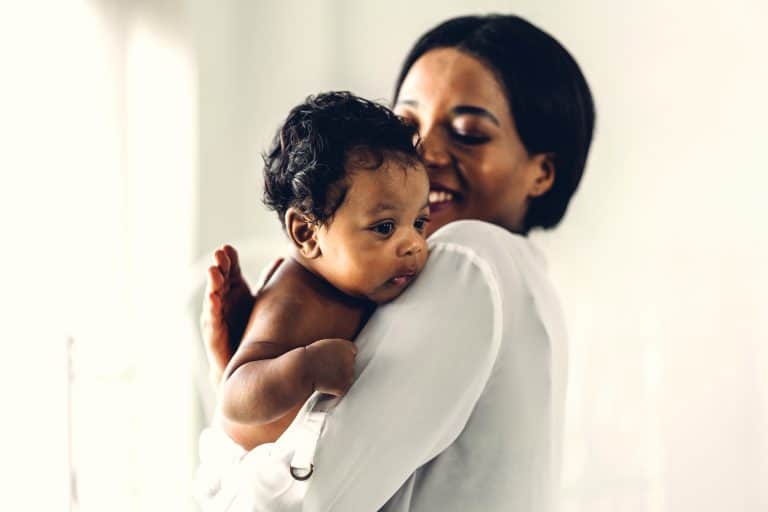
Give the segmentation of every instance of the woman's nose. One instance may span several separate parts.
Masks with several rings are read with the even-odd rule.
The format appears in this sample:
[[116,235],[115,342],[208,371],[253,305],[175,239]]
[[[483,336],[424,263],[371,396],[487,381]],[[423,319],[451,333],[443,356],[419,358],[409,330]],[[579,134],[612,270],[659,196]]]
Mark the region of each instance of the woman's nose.
[[428,168],[437,168],[449,165],[451,161],[444,135],[442,134],[439,126],[430,126],[420,132],[421,142],[420,148],[422,157]]

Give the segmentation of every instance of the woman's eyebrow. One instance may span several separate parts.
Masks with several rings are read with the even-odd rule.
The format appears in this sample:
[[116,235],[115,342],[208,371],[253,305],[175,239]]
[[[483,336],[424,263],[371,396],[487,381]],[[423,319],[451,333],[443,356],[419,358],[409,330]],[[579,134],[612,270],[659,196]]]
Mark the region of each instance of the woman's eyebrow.
[[[489,111],[481,107],[469,105],[459,105],[450,110],[455,115],[474,115],[488,118],[491,121],[495,124],[500,127],[500,123],[496,116],[495,116]],[[403,100],[399,100],[395,105],[406,105],[414,108],[418,108],[418,102],[414,100],[407,99]]]
[[414,100],[404,99],[406,100],[398,100],[395,105],[395,106],[400,105],[407,105],[415,108],[418,107],[418,102]]
[[496,117],[492,113],[485,109],[480,107],[468,105],[458,105],[451,110],[454,115],[475,115],[485,117],[492,121],[492,122],[498,126],[500,126],[500,123]]

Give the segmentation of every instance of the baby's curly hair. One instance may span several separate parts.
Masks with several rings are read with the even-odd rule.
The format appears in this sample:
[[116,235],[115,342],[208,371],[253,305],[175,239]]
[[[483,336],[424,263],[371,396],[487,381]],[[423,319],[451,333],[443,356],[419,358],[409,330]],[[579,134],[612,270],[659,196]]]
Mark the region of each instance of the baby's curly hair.
[[268,151],[264,153],[264,202],[267,207],[276,211],[284,228],[286,211],[291,207],[296,208],[314,222],[322,224],[330,222],[335,212],[343,202],[348,188],[346,166],[354,155],[356,165],[372,170],[380,168],[385,161],[394,159],[406,167],[419,161],[417,128],[400,118],[385,106],[356,96],[349,92],[341,91],[309,96],[304,103],[293,108],[277,133]]

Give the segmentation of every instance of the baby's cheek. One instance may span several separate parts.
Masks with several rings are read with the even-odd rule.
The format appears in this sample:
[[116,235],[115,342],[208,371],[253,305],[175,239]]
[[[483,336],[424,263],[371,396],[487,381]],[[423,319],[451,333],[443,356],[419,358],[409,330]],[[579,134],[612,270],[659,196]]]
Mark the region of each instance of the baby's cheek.
[[423,269],[429,257],[429,247],[425,239],[420,255],[421,253],[421,268]]
[[382,266],[378,263],[369,259],[362,259],[356,266],[354,279],[359,287],[370,292],[377,288],[381,284],[379,278],[382,272]]

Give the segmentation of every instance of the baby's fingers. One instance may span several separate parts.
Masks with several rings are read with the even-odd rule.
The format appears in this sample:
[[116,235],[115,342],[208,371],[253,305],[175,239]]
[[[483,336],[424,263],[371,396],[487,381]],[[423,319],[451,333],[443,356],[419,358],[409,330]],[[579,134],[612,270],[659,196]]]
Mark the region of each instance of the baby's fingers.
[[221,249],[225,254],[229,260],[230,264],[227,271],[233,277],[237,277],[241,272],[238,253],[231,245],[225,244]]
[[218,266],[210,266],[208,269],[208,273],[206,283],[206,294],[216,293],[220,293],[224,288],[225,280],[224,276]]
[[231,261],[225,250],[224,251],[222,247],[214,252],[214,261],[221,271],[224,277],[228,277],[230,271],[231,265]]

